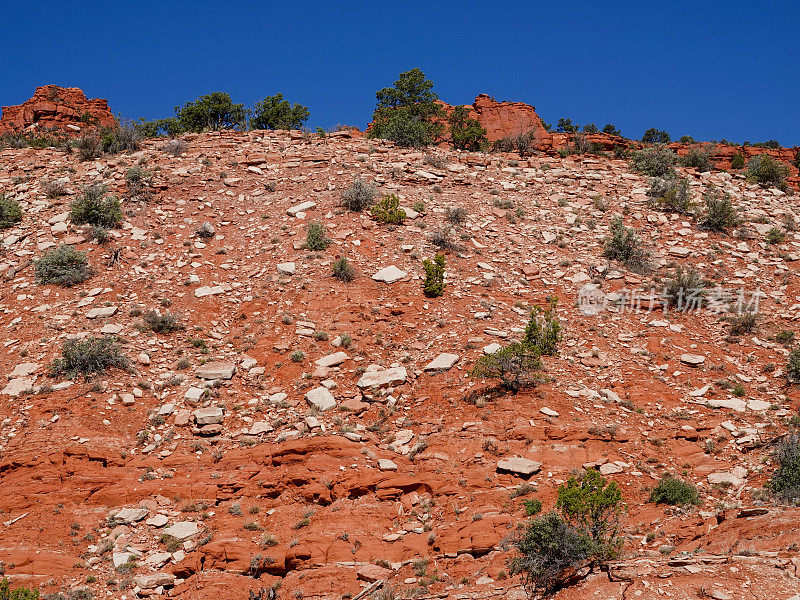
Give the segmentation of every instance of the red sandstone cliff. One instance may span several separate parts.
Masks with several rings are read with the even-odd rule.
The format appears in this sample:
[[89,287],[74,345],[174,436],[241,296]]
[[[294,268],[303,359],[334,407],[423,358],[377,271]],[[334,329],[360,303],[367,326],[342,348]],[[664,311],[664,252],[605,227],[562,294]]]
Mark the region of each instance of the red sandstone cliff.
[[486,94],[479,94],[471,106],[471,117],[476,118],[486,131],[487,139],[492,142],[505,137],[514,136],[534,131],[537,145],[548,146],[552,143],[552,136],[545,128],[540,118],[535,111],[535,107],[521,102],[498,101]]
[[88,99],[81,89],[72,87],[66,88],[54,85],[37,86],[33,97],[20,105],[2,107],[2,116],[0,120],[0,134],[39,130],[78,131],[91,126],[113,126],[116,120],[105,99]]

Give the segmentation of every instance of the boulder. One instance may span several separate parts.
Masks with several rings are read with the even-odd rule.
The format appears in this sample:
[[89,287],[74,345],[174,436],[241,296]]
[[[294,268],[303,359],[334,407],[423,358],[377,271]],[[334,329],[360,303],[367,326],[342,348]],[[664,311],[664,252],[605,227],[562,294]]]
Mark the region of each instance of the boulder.
[[155,573],[151,574],[147,574],[138,576],[134,578],[135,585],[143,589],[152,589],[161,586],[173,586],[175,582],[175,575],[168,573]]
[[316,360],[315,362],[318,366],[327,368],[328,367],[337,366],[349,359],[348,354],[342,351],[339,351]]
[[424,371],[445,371],[450,369],[457,363],[460,358],[458,354],[445,353],[441,353],[431,362],[424,366]]
[[336,401],[334,397],[327,388],[320,386],[309,391],[305,394],[305,398],[309,405],[320,411],[325,411],[336,407]]
[[367,370],[361,377],[357,383],[358,387],[363,388],[373,388],[399,385],[405,382],[407,378],[407,371],[403,366],[384,369]]
[[371,583],[380,580],[386,580],[393,572],[387,569],[374,564],[367,564],[359,567],[357,571],[357,579]]
[[25,391],[30,389],[34,386],[35,380],[31,378],[14,378],[0,391],[0,394],[8,395],[15,398]]
[[163,534],[173,537],[179,541],[183,541],[197,535],[199,531],[198,525],[196,523],[189,521],[184,521],[171,526],[163,530]]
[[7,376],[8,380],[22,377],[26,377],[33,374],[40,367],[39,363],[26,362],[16,365],[15,367]]
[[214,424],[219,424],[223,422],[224,416],[223,409],[219,407],[207,407],[198,409],[193,412],[195,423],[199,426]]
[[387,459],[378,459],[378,466],[379,470],[384,471],[396,471],[398,467],[396,463],[391,460]]
[[705,362],[705,357],[700,355],[695,354],[685,353],[680,356],[680,361],[688,366],[697,367],[701,365]]
[[286,262],[277,264],[277,269],[279,273],[287,275],[291,275],[295,274],[296,270],[296,266],[294,262]]
[[375,273],[372,277],[373,280],[380,281],[390,284],[400,280],[406,277],[407,273],[392,265],[384,268]]
[[225,362],[220,361],[216,362],[210,362],[197,368],[195,374],[197,377],[210,380],[217,379],[224,379],[228,380],[232,378],[236,370],[236,365],[232,362]]
[[145,518],[149,511],[145,508],[125,508],[115,514],[115,520],[128,524],[139,521]]
[[505,472],[526,477],[538,473],[541,469],[541,463],[528,459],[520,457],[511,457],[502,459],[497,464],[497,470],[500,472]]

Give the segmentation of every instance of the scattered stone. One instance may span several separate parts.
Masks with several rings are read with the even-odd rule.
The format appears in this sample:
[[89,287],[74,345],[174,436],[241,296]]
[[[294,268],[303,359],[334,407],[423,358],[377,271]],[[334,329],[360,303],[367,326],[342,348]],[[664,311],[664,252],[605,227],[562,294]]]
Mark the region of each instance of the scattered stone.
[[10,381],[3,389],[0,393],[13,397],[17,397],[22,393],[33,388],[36,379],[28,378],[15,378]]
[[696,367],[702,365],[706,360],[704,356],[693,354],[687,353],[680,356],[680,361],[685,364],[689,366]]
[[220,379],[228,380],[232,378],[236,370],[236,365],[231,362],[210,362],[196,368],[195,375],[200,378],[209,380]]
[[145,521],[146,524],[156,528],[160,528],[164,526],[168,523],[168,517],[162,514],[158,514]]
[[372,279],[376,281],[381,281],[390,284],[400,280],[406,277],[407,273],[392,265],[379,271],[372,276]]
[[318,366],[327,368],[328,367],[338,366],[344,362],[349,359],[348,353],[341,351],[326,356],[316,360],[315,362]]
[[8,379],[23,378],[33,374],[33,373],[39,369],[40,365],[37,363],[27,362],[19,364],[7,375]]
[[175,538],[179,541],[183,541],[196,535],[199,531],[198,525],[196,523],[189,521],[184,521],[171,526],[163,530],[164,534]]
[[113,316],[117,311],[119,307],[113,306],[106,307],[94,308],[88,311],[86,317],[90,319],[100,318]]
[[403,366],[386,369],[366,370],[357,383],[358,387],[363,388],[370,388],[391,386],[395,386],[404,383],[407,378],[407,371]]
[[202,298],[208,296],[219,295],[225,292],[224,288],[221,286],[202,286],[194,290],[194,295],[198,298]]
[[441,353],[432,361],[423,368],[426,371],[445,371],[450,369],[457,363],[460,358],[459,355],[448,353]]
[[296,271],[296,266],[294,262],[286,262],[277,264],[277,269],[279,273],[287,275],[294,275]]
[[128,524],[140,521],[146,517],[149,511],[145,508],[127,508],[117,512],[114,516],[115,520]]
[[506,472],[526,477],[538,473],[541,469],[541,463],[520,457],[512,457],[501,459],[497,464],[497,470],[501,472]]
[[169,587],[175,585],[175,575],[168,573],[156,573],[152,574],[141,575],[134,578],[134,584],[140,588],[147,589],[157,588],[161,586]]
[[312,201],[306,201],[287,209],[287,213],[292,216],[296,216],[300,213],[303,213],[309,210],[316,208],[316,203]]
[[305,398],[309,405],[320,411],[325,411],[336,407],[336,402],[334,397],[328,389],[324,387],[318,387],[309,391],[305,394]]
[[193,413],[195,423],[199,426],[222,423],[224,418],[223,409],[219,407],[209,407],[197,409]]
[[385,580],[393,573],[390,570],[374,564],[367,564],[359,567],[357,571],[357,579],[371,583],[380,580]]

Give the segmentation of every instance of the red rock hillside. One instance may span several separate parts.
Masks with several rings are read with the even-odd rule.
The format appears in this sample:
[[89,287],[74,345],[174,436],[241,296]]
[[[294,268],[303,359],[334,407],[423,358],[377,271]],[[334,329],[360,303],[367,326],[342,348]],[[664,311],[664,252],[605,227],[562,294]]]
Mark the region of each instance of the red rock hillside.
[[[37,86],[33,97],[20,105],[2,107],[2,116],[0,120],[0,134],[27,132],[34,130],[53,130],[77,132],[92,125],[113,126],[115,119],[105,99],[88,99],[82,89],[73,87],[66,88],[54,85]],[[89,115],[89,119],[84,115]]]

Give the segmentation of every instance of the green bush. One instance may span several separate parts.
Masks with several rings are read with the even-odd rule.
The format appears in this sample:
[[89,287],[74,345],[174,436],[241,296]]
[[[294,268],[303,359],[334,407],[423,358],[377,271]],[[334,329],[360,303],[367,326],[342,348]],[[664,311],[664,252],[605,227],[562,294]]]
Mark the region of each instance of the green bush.
[[22,220],[22,213],[20,205],[14,198],[6,197],[4,193],[0,193],[0,230],[9,228]]
[[676,154],[670,149],[663,146],[655,146],[657,147],[647,148],[633,152],[631,156],[631,167],[635,170],[653,177],[658,177],[671,173],[676,162]]
[[467,215],[467,211],[462,207],[455,207],[453,208],[449,208],[446,215],[446,219],[450,224],[455,225],[462,225],[466,221]]
[[741,313],[724,317],[724,320],[730,324],[729,333],[732,336],[738,336],[751,333],[755,331],[758,323],[758,313],[752,312],[743,312]]
[[542,502],[537,499],[530,499],[526,500],[523,500],[523,506],[525,510],[527,516],[534,516],[540,513],[542,509]]
[[371,213],[376,220],[383,223],[402,224],[406,217],[405,211],[399,207],[399,198],[393,194],[387,194],[380,202],[372,207]]
[[401,73],[393,87],[380,89],[376,94],[377,103],[372,124],[367,134],[370,138],[380,138],[392,141],[399,145],[409,147],[423,147],[438,141],[444,128],[442,122],[445,113],[436,102],[438,96],[433,90],[433,84],[420,69],[415,68],[409,71]]
[[688,135],[684,135],[680,137],[679,142],[683,144],[692,144],[696,143],[696,141],[692,136]]
[[84,162],[96,159],[102,155],[102,146],[101,141],[95,134],[91,133],[80,136],[73,144],[78,150],[79,159]]
[[616,482],[606,480],[596,469],[589,469],[579,479],[573,476],[559,487],[556,505],[565,521],[577,531],[591,538],[593,545],[593,555],[603,561],[618,557],[623,541],[621,535],[620,522],[624,508],[621,491]]
[[70,218],[73,223],[80,224],[90,224],[110,228],[114,228],[121,224],[123,217],[120,202],[116,197],[106,194],[107,188],[102,185],[94,185],[85,188],[81,195],[71,202],[70,209]]
[[181,139],[173,138],[165,141],[161,148],[165,153],[169,153],[176,157],[180,156],[188,150],[188,146],[186,142]]
[[787,379],[791,382],[800,382],[800,346],[795,346],[790,352],[787,363]]
[[739,153],[735,153],[731,160],[731,168],[738,170],[744,168],[745,164],[745,160],[743,155]]
[[530,132],[522,133],[512,138],[512,143],[514,148],[522,159],[530,155],[535,147],[536,139],[535,133],[532,129]]
[[634,272],[641,273],[647,272],[651,265],[651,254],[644,248],[636,231],[632,228],[625,227],[621,217],[617,216],[613,220],[610,228],[610,232],[604,243],[603,257],[618,261]]
[[786,435],[778,444],[775,455],[778,465],[769,482],[768,487],[778,500],[787,504],[800,504],[800,435],[795,432]]
[[[148,121],[142,118],[133,125],[139,133],[140,137],[145,138],[152,138],[163,134],[171,138],[181,134],[186,131],[179,120],[175,117]],[[176,106],[176,112],[179,110]]]
[[448,120],[450,127],[451,142],[454,148],[470,151],[477,151],[486,145],[486,130],[481,127],[479,122],[475,119],[469,118],[469,109],[465,106],[455,106]]
[[175,131],[172,123],[164,122],[162,126],[172,129],[171,136],[181,132],[202,132],[208,130],[217,130],[244,127],[247,121],[247,111],[243,104],[234,104],[228,93],[214,92],[199,97],[193,102],[188,102],[182,107],[175,107],[177,124],[179,131]]
[[180,323],[180,316],[167,311],[163,313],[156,310],[148,310],[144,315],[143,319],[146,326],[149,330],[158,333],[169,333],[184,329],[184,325]]
[[76,250],[70,246],[61,245],[46,252],[37,262],[35,268],[35,273],[37,281],[42,284],[50,284],[68,287],[85,281],[91,277],[92,273],[85,254]]
[[517,536],[514,542],[520,555],[511,560],[510,569],[513,574],[521,574],[523,578],[523,586],[529,598],[533,598],[540,594],[547,596],[558,590],[574,571],[583,566],[589,561],[592,554],[592,545],[588,537],[577,531],[563,520],[554,511],[529,521],[523,533]]
[[482,356],[478,360],[474,368],[470,371],[470,375],[477,378],[498,378],[502,387],[514,392],[536,384],[540,378],[539,373],[543,367],[537,351],[523,344],[514,342],[491,354]]
[[344,257],[340,257],[333,264],[332,276],[333,276],[344,282],[350,282],[355,278],[356,272],[354,268],[348,260]]
[[750,144],[750,142],[745,141],[743,145],[751,145],[755,147],[771,149],[779,149],[782,147],[779,141],[775,140],[768,140],[764,142],[759,142]]
[[150,188],[153,173],[138,165],[128,168],[125,172],[125,178],[129,192],[132,197],[145,196],[149,196]]
[[664,475],[660,480],[650,494],[650,501],[658,504],[679,505],[683,506],[696,504],[700,504],[699,494],[697,488],[690,483],[684,482],[670,475]]
[[436,254],[434,260],[426,259],[422,262],[425,272],[425,279],[423,285],[423,292],[426,297],[432,298],[442,296],[445,286],[444,280],[445,268],[445,257],[441,254]]
[[647,193],[651,200],[651,204],[655,207],[666,212],[685,214],[689,213],[693,204],[691,200],[689,180],[672,175],[667,176],[657,177],[651,180],[651,186]]
[[659,144],[670,144],[671,138],[668,132],[654,128],[651,128],[645,131],[641,139],[642,143]]
[[253,115],[250,120],[250,126],[254,129],[267,129],[280,130],[299,129],[311,115],[307,107],[299,104],[290,105],[288,101],[283,99],[282,92],[273,96],[269,96],[254,104]]
[[786,185],[786,179],[789,174],[789,170],[788,166],[769,155],[763,154],[751,158],[749,162],[746,174],[747,180],[765,186],[772,186],[785,189]]
[[514,151],[515,147],[514,138],[508,136],[499,139],[492,142],[492,152],[510,152]]
[[340,194],[345,208],[352,211],[359,212],[374,205],[377,195],[377,188],[359,177],[357,177],[349,187]]
[[100,133],[100,147],[104,153],[115,154],[123,152],[133,152],[140,149],[141,132],[134,123],[126,121],[118,121],[113,127],[103,128]]
[[69,339],[62,345],[61,356],[50,363],[50,376],[65,376],[71,379],[81,374],[87,377],[96,374],[101,374],[112,368],[128,369],[129,362],[122,352],[114,336],[97,337],[91,336],[84,339]]
[[741,222],[738,213],[731,200],[729,194],[721,191],[717,187],[709,186],[703,196],[705,204],[705,212],[701,217],[699,223],[700,228],[712,231],[725,232],[729,229],[736,226]]
[[514,542],[520,555],[510,561],[511,572],[522,574],[524,587],[530,598],[551,594],[563,586],[584,566],[602,565],[619,556],[623,541],[620,526],[623,508],[621,491],[615,482],[608,482],[595,470],[589,470],[580,479],[573,477],[559,487],[556,507],[560,514],[553,512],[530,520],[523,532],[515,537]]
[[63,179],[55,179],[51,180],[45,179],[40,181],[40,185],[48,199],[56,199],[66,194],[66,186]]
[[706,151],[700,148],[692,148],[681,160],[682,164],[687,167],[694,168],[701,172],[711,171],[713,167],[710,158],[709,152]]
[[321,251],[326,249],[330,245],[331,241],[327,236],[325,229],[320,223],[310,223],[307,230],[306,244],[305,246],[308,250],[317,251]]
[[11,583],[5,576],[0,583],[0,600],[39,600],[40,595],[38,590],[33,590],[23,587],[18,587],[11,590]]
[[619,137],[623,137],[622,132],[613,125],[609,123],[603,127],[602,132],[605,134]]
[[540,355],[553,356],[557,355],[557,346],[562,337],[561,324],[555,316],[556,300],[552,299],[549,303],[547,308],[542,312],[538,307],[534,307],[532,311],[524,333],[522,343],[536,352]]
[[766,235],[765,240],[768,245],[775,245],[780,244],[784,242],[786,238],[786,232],[778,227],[773,227],[768,231]]
[[670,305],[680,310],[695,308],[700,309],[705,301],[705,292],[706,282],[700,273],[693,267],[685,268],[682,266],[677,266],[671,279],[667,281],[664,287],[664,296]]

